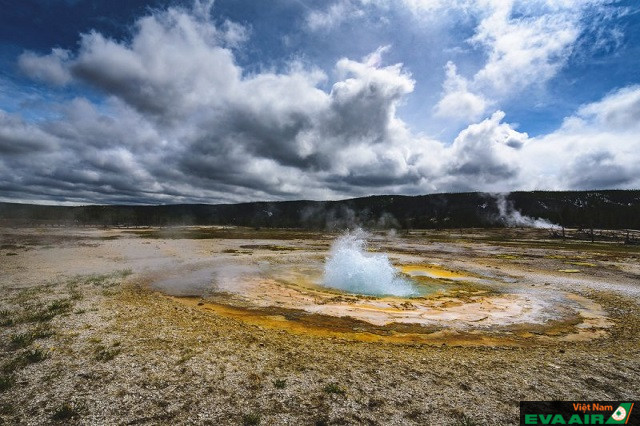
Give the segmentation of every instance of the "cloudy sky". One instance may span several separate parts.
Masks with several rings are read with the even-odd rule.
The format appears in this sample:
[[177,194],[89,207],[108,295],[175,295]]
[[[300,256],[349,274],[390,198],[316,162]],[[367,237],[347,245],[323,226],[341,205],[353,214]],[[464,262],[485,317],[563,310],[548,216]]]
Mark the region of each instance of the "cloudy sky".
[[170,0],[2,0],[0,19],[0,201],[63,203],[205,203],[297,199],[336,199],[375,194],[421,194],[437,192],[640,188],[640,5],[634,1],[576,0],[263,0],[174,1]]

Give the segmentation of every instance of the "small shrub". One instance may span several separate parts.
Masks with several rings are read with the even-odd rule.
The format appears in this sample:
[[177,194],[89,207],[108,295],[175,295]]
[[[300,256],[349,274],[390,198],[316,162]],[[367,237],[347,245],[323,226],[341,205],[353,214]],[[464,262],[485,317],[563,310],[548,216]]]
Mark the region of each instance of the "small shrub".
[[13,384],[13,380],[10,376],[6,375],[0,375],[0,392],[2,392],[8,390]]
[[5,404],[0,405],[0,415],[10,415],[14,413],[15,411],[14,407],[13,405],[9,403],[5,403]]
[[36,340],[39,339],[47,338],[53,335],[53,332],[46,328],[40,328],[35,330],[24,333],[20,333],[12,335],[10,339],[11,347],[16,349],[19,348],[23,348],[28,346]]
[[0,326],[12,326],[14,323],[12,316],[12,312],[8,310],[4,309],[0,311]]
[[34,339],[32,333],[18,333],[20,334],[15,334],[11,336],[10,340],[11,344],[11,347],[16,348],[22,348],[28,346],[32,343]]
[[244,426],[255,426],[259,425],[261,421],[261,417],[259,414],[255,413],[250,413],[243,415],[242,421]]
[[336,394],[343,395],[347,392],[335,382],[334,383],[330,383],[324,386],[323,390],[325,393],[332,394]]
[[72,306],[71,302],[68,300],[56,300],[48,305],[45,309],[34,312],[26,315],[22,318],[23,322],[48,322],[56,316],[60,314],[66,313],[71,310]]
[[40,322],[40,323],[47,322],[54,318],[56,316],[56,312],[45,310],[36,311],[32,313],[25,315],[22,319],[22,321],[27,323]]
[[48,311],[56,313],[64,313],[70,310],[71,309],[71,305],[70,301],[66,300],[59,300],[52,302],[48,307]]
[[274,387],[278,389],[282,389],[286,387],[286,380],[282,379],[277,379],[273,381],[273,383]]
[[464,414],[462,416],[458,418],[457,423],[456,421],[455,426],[479,426],[479,423],[478,423],[471,418]]
[[133,274],[133,270],[128,268],[120,271],[116,273],[116,276],[118,276],[121,278],[125,278]]
[[126,270],[117,271],[111,274],[97,275],[91,275],[85,278],[84,281],[85,284],[91,284],[95,286],[99,286],[105,288],[115,286],[119,284],[116,280],[125,278],[134,273],[131,269],[124,269]]
[[107,348],[99,344],[94,351],[95,360],[104,362],[109,361],[113,359],[121,352],[121,348]]
[[32,349],[27,351],[23,356],[24,359],[27,364],[31,364],[40,362],[47,358],[47,352],[42,350],[38,348],[34,349]]
[[177,364],[182,364],[188,361],[194,357],[196,355],[192,352],[190,351],[186,351],[188,352],[183,353],[177,362]]
[[53,336],[54,332],[47,328],[45,327],[41,327],[43,328],[38,328],[31,332],[32,336],[33,336],[34,340],[47,338]]
[[58,407],[51,417],[53,421],[66,421],[78,416],[79,415],[78,411],[72,404],[68,403],[64,403],[59,407]]
[[21,359],[19,358],[15,358],[5,362],[2,366],[2,372],[6,375],[1,377],[7,377],[14,372],[19,368],[21,367],[23,363]]
[[8,377],[18,370],[28,365],[40,362],[47,358],[48,356],[47,352],[37,348],[35,349],[27,350],[16,357],[3,364],[1,371],[4,373],[5,377]]
[[100,286],[104,284],[109,277],[106,275],[91,275],[85,279],[85,284],[92,284],[96,286]]

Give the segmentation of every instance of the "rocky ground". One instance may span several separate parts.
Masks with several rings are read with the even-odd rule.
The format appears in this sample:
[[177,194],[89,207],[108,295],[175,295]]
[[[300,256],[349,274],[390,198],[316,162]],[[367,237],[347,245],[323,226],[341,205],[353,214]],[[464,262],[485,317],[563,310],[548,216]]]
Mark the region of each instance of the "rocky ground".
[[401,424],[474,425],[517,424],[519,400],[613,400],[638,398],[640,373],[639,247],[616,244],[590,244],[549,240],[545,231],[516,230],[415,233],[376,240],[377,248],[412,255],[420,252],[478,272],[492,268],[555,290],[572,291],[601,305],[612,324],[604,337],[577,342],[554,339],[520,339],[519,344],[461,345],[442,343],[411,343],[377,342],[280,329],[203,309],[155,291],[149,285],[149,276],[172,267],[217,256],[257,256],[282,258],[283,246],[304,246],[325,253],[332,235],[277,231],[198,229],[177,230],[5,229],[0,231],[0,424],[235,424],[244,425]]

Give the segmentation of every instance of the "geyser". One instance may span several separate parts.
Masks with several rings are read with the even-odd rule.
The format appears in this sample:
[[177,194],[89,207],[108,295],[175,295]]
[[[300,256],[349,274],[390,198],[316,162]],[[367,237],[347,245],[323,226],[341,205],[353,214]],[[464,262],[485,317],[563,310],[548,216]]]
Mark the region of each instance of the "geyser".
[[357,231],[339,237],[332,245],[329,256],[325,264],[323,282],[324,286],[342,290],[351,293],[356,293],[370,295],[378,295],[409,296],[418,294],[411,282],[399,276],[399,272],[390,262],[386,254],[366,253],[365,232]]

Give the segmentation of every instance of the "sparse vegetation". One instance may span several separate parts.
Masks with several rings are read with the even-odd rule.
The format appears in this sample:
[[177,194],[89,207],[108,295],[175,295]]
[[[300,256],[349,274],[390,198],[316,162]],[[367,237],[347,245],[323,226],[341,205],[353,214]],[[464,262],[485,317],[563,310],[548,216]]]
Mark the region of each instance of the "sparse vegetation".
[[14,244],[1,244],[0,246],[0,250],[13,250],[21,248],[21,247]]
[[25,314],[22,318],[22,322],[29,323],[33,323],[37,322],[41,323],[48,322],[56,316],[55,312],[47,310],[39,310],[34,312]]
[[21,363],[19,358],[14,358],[9,360],[2,365],[2,371],[4,374],[2,377],[8,378],[17,370],[21,367]]
[[0,404],[0,415],[9,415],[13,414],[15,410],[13,405],[9,403],[4,403],[6,404]]
[[260,424],[261,420],[261,416],[257,413],[247,413],[249,414],[244,414],[242,418],[242,422],[244,426],[256,426]]
[[66,421],[76,417],[79,415],[77,408],[73,405],[69,403],[64,403],[58,407],[52,415],[51,419],[55,421],[60,422]]
[[49,304],[48,309],[49,311],[57,314],[64,313],[68,312],[71,308],[72,304],[69,300],[57,300]]
[[12,312],[11,312],[7,310],[0,310],[0,326],[11,326],[15,323],[12,317]]
[[459,417],[454,425],[457,426],[480,426],[480,424],[478,423],[470,417],[465,414],[463,414],[463,415]]
[[194,357],[195,353],[193,351],[186,349],[180,357],[177,362],[177,364],[181,364],[186,362]]
[[91,275],[85,279],[85,283],[97,286],[104,286],[106,282],[110,277],[109,275]]
[[23,356],[24,359],[27,364],[31,364],[40,362],[46,359],[48,356],[47,352],[38,348],[37,348],[26,351]]
[[3,392],[11,388],[13,384],[13,380],[11,376],[7,375],[0,375],[0,392]]
[[330,394],[335,394],[344,395],[346,392],[343,388],[336,383],[332,382],[324,386],[323,389],[324,392]]
[[120,281],[133,273],[131,269],[124,269],[108,274],[95,274],[87,276],[77,277],[75,282],[82,282],[86,285],[91,285],[99,287],[107,288],[115,286],[121,283]]
[[59,315],[68,313],[72,308],[72,304],[70,300],[66,299],[56,300],[50,303],[45,309],[35,310],[34,312],[26,313],[21,319],[22,322],[28,323],[32,323],[36,322],[43,323],[47,322]]
[[48,357],[48,353],[40,348],[34,348],[21,353],[3,364],[2,369],[3,373],[8,377],[14,373],[18,370],[30,364],[38,363],[42,361]]
[[286,387],[286,380],[282,379],[275,379],[273,382],[274,387],[278,389],[282,389]]
[[83,296],[81,292],[74,288],[73,288],[71,289],[70,290],[70,299],[74,301],[77,301],[82,300]]
[[12,335],[10,339],[11,345],[14,348],[22,348],[27,346],[31,344],[34,339],[31,333],[21,333],[13,335]]
[[115,358],[122,350],[118,347],[111,347],[109,348],[102,345],[98,345],[94,351],[94,358],[98,361],[104,362],[109,361]]
[[[45,272],[29,281],[0,288],[3,303],[0,320],[13,320],[15,328],[0,328],[0,423],[74,424],[80,422],[107,424],[173,423],[216,424],[309,424],[323,425],[344,423],[373,424],[452,424],[460,426],[513,423],[517,418],[517,405],[511,401],[520,390],[531,397],[568,399],[572,390],[557,386],[557,382],[584,383],[594,392],[590,397],[604,398],[605,393],[630,398],[628,388],[617,382],[633,383],[638,377],[633,356],[638,340],[638,307],[624,297],[609,299],[601,290],[587,296],[604,307],[615,322],[610,331],[618,340],[603,336],[597,343],[565,342],[557,346],[552,335],[548,344],[521,348],[505,346],[440,346],[349,341],[249,325],[235,317],[213,314],[194,300],[168,298],[132,285],[119,287],[121,273],[57,279],[45,277]],[[429,245],[429,258],[438,261],[455,257],[449,249],[464,246],[465,252],[476,255],[498,275],[509,271],[494,271],[492,266],[519,269],[547,267],[555,275],[565,262],[593,262],[597,267],[583,268],[586,280],[610,262],[625,265],[637,262],[639,251],[583,246],[554,251],[531,240],[505,239],[509,244],[492,244],[490,253],[485,242],[502,232],[469,230],[471,243],[461,237],[453,243],[431,244],[430,230],[408,235],[407,255],[420,256],[420,244]],[[153,249],[157,243],[164,255],[188,246],[182,241],[151,241],[151,246],[141,246],[145,242],[129,236],[108,244]],[[229,247],[239,247],[246,242],[193,241],[202,257]],[[363,325],[346,318],[321,324],[327,328],[338,324],[350,333],[386,332],[386,327],[359,328]],[[273,308],[274,324],[307,321],[314,325],[315,318],[293,314],[276,323],[281,310]],[[277,258],[275,254],[256,249],[252,256],[239,250],[236,254],[254,262]],[[614,268],[604,271],[624,285],[635,278]],[[299,246],[314,247],[295,255],[323,258],[313,242],[303,241]],[[332,303],[364,303],[367,298],[336,295]],[[99,249],[78,247],[87,257],[104,254]],[[60,266],[74,272],[85,266],[80,259],[77,264]],[[497,254],[518,255],[525,266]],[[395,337],[405,331],[402,325],[389,327]],[[487,404],[477,412],[473,403],[482,397]],[[103,290],[118,291],[114,298],[102,298]],[[51,263],[33,266],[58,273]],[[439,390],[422,399],[425,388]],[[450,398],[456,394],[455,407],[465,407],[454,412]],[[482,250],[472,247],[483,235]],[[386,252],[391,241],[380,245],[379,252]],[[83,228],[81,234],[105,231]],[[17,282],[18,272],[4,283]],[[413,305],[398,303],[399,308],[411,309]],[[519,340],[534,342],[538,335]],[[268,236],[268,228],[256,231]],[[575,255],[585,249],[585,258]],[[48,228],[42,232],[64,232]],[[384,340],[385,334],[371,335]],[[558,289],[552,280],[549,289]],[[33,248],[26,256],[43,248]],[[54,339],[44,340],[55,331]]]
[[49,337],[53,335],[52,331],[46,328],[40,328],[35,330],[23,333],[13,334],[10,338],[11,345],[14,349],[27,347],[35,340]]

